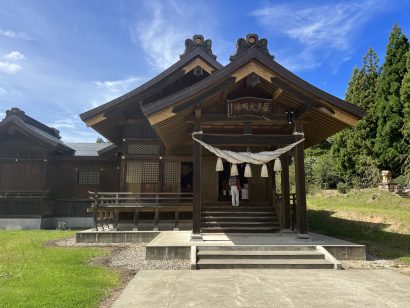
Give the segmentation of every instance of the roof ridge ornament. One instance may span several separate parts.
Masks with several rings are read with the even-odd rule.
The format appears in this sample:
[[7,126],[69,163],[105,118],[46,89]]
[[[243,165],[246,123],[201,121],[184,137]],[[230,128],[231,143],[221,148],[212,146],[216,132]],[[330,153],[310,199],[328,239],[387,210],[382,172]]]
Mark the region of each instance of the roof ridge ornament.
[[184,54],[180,55],[180,59],[181,59],[192,51],[197,48],[201,48],[209,55],[214,59],[218,58],[213,54],[212,49],[212,42],[210,39],[204,40],[204,36],[199,34],[195,34],[192,39],[189,38],[185,40],[185,49]]
[[230,57],[230,61],[234,61],[235,60],[244,52],[250,48],[256,48],[262,52],[263,53],[273,58],[274,60],[274,56],[270,54],[268,49],[267,46],[268,42],[266,38],[259,39],[258,35],[256,34],[247,34],[245,39],[240,37],[237,41],[236,49],[237,47],[236,53]]

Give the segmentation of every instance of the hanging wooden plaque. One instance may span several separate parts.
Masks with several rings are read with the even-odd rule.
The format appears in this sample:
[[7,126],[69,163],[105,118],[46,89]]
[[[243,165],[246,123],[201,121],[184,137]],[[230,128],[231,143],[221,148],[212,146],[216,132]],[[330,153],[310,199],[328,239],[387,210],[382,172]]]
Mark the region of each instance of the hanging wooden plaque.
[[242,97],[244,98],[239,98],[232,100],[227,100],[227,117],[237,117],[254,116],[259,117],[268,115],[272,114],[272,100],[268,99],[253,97]]

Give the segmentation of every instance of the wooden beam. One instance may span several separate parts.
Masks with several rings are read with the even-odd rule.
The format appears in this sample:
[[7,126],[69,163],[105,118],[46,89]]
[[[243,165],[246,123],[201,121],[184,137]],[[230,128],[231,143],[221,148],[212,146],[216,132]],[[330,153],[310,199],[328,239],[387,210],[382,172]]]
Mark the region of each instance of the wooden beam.
[[254,73],[260,77],[268,81],[275,76],[273,72],[265,66],[256,61],[250,61],[250,62],[246,64],[231,74],[231,76],[235,78],[235,82],[237,82],[241,80],[251,74]]
[[282,93],[283,93],[283,90],[281,88],[277,88],[273,94],[273,101],[277,100]]
[[[304,238],[308,237],[307,235],[308,231],[307,216],[306,193],[305,181],[304,158],[304,142],[298,144],[295,148],[295,171],[296,193],[296,205],[298,236]],[[295,124],[295,131],[298,132],[303,133],[303,124],[297,121]]]
[[[200,235],[201,227],[201,185],[202,151],[202,147],[199,143],[194,141],[193,144],[193,235]],[[194,131],[202,131],[201,118],[201,109],[196,109],[194,113],[195,120],[194,127],[193,126]],[[201,139],[201,135],[197,135],[197,139]]]
[[202,140],[208,144],[217,145],[236,145],[240,146],[255,145],[286,145],[294,143],[296,139],[294,135],[231,135],[225,134],[221,135],[217,134],[202,134]]
[[235,83],[235,79],[231,77],[222,82],[210,88],[198,95],[193,98],[188,100],[181,104],[175,106],[172,110],[173,113],[178,113],[192,107],[198,106],[207,98],[213,95]]
[[309,105],[305,105],[297,110],[296,111],[294,117],[295,120],[302,120],[313,110],[312,106],[308,104]]
[[243,126],[244,131],[243,134],[246,135],[252,135],[252,122],[248,121],[244,122],[244,128]]
[[274,114],[266,115],[266,119],[256,118],[252,116],[230,117],[228,117],[224,114],[204,114],[202,118],[204,124],[205,123],[214,123],[220,122],[224,123],[231,122],[245,122],[250,121],[255,123],[257,121],[261,121],[265,123],[266,123],[267,120],[274,122],[279,122],[284,124],[287,123],[287,119],[285,114]]
[[313,98],[305,94],[298,90],[298,89],[294,88],[284,81],[283,81],[278,78],[275,77],[271,78],[271,83],[275,86],[285,91],[291,96],[297,99],[300,103],[305,104],[311,105],[312,107],[315,106],[319,106],[319,102]]
[[215,68],[211,66],[200,58],[194,58],[196,59],[190,62],[184,67],[182,69],[184,72],[186,74],[198,67],[202,68],[203,70],[207,72],[211,75],[215,70]]

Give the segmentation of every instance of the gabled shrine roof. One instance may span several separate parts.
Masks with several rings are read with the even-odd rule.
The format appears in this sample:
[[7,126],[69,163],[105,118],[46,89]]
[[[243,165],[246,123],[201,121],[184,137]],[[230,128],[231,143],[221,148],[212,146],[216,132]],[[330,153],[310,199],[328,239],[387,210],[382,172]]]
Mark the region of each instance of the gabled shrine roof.
[[28,116],[21,110],[17,108],[13,108],[6,112],[6,118],[0,122],[0,130],[4,128],[8,128],[10,133],[14,132],[13,125],[18,129],[27,134],[40,141],[44,143],[55,150],[59,152],[66,153],[72,153],[75,151],[73,149],[60,140],[61,138],[58,130],[45,125],[32,118]]
[[[139,102],[139,96],[143,94],[147,90],[159,84],[160,82],[178,72],[191,62],[195,62],[197,58],[201,59],[205,66],[215,71],[221,69],[223,66],[216,60],[216,56],[212,55],[211,44],[211,40],[205,40],[204,42],[202,35],[195,35],[193,40],[187,39],[185,43],[186,47],[184,54],[180,55],[180,60],[167,69],[162,72],[158,75],[135,89],[113,100],[95,108],[81,114],[80,113],[80,118],[87,123],[88,120],[100,114],[116,108],[132,99],[134,101]],[[202,40],[202,43],[196,44],[192,41],[198,38]],[[197,65],[201,63],[193,63]],[[88,125],[92,127],[92,124]],[[195,68],[193,67],[189,69]]]
[[[364,111],[359,107],[336,97],[318,88],[298,77],[276,62],[268,51],[266,39],[258,39],[258,35],[252,34],[243,39],[239,39],[237,45],[237,53],[230,58],[231,62],[227,65],[206,78],[178,92],[140,107],[143,112],[167,148],[177,147],[181,144],[186,144],[190,140],[188,132],[192,131],[193,111],[195,107],[207,108],[211,105],[226,100],[227,94],[241,84],[253,87],[253,79],[256,83],[256,87],[260,87],[273,103],[281,104],[287,108],[287,112],[294,114],[294,120],[303,121],[305,125],[306,147],[319,143],[328,137],[346,128],[354,126],[364,116]],[[274,126],[278,123],[259,120],[259,127]],[[283,128],[288,131],[290,127]]]
[[172,95],[141,107],[144,114],[148,117],[155,113],[195,96],[199,96],[202,92],[225,79],[230,77],[234,72],[239,70],[244,65],[254,60],[266,67],[273,73],[271,77],[274,83],[276,78],[281,78],[281,81],[277,81],[283,86],[283,82],[287,82],[290,86],[294,87],[296,91],[304,92],[322,102],[327,103],[343,110],[360,119],[364,114],[363,110],[359,107],[336,97],[314,86],[300,78],[286,69],[275,61],[269,56],[255,48],[249,48],[242,53],[230,63],[221,69],[205,79]]

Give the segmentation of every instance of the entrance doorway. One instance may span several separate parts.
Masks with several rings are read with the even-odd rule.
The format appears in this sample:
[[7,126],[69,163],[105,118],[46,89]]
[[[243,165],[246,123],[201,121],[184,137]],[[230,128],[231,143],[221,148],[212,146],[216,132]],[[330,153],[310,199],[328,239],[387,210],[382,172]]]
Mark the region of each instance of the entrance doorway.
[[[227,162],[223,162],[224,170],[220,172],[219,171],[218,200],[221,201],[231,201],[229,182],[231,164]],[[239,179],[241,186],[240,198],[241,202],[248,201],[249,197],[249,187],[248,178],[244,177],[245,164],[238,164],[238,174],[237,178]]]
[[192,188],[193,178],[193,163],[191,162],[181,162],[181,184],[180,191],[183,193],[188,193],[193,192],[193,186]]

